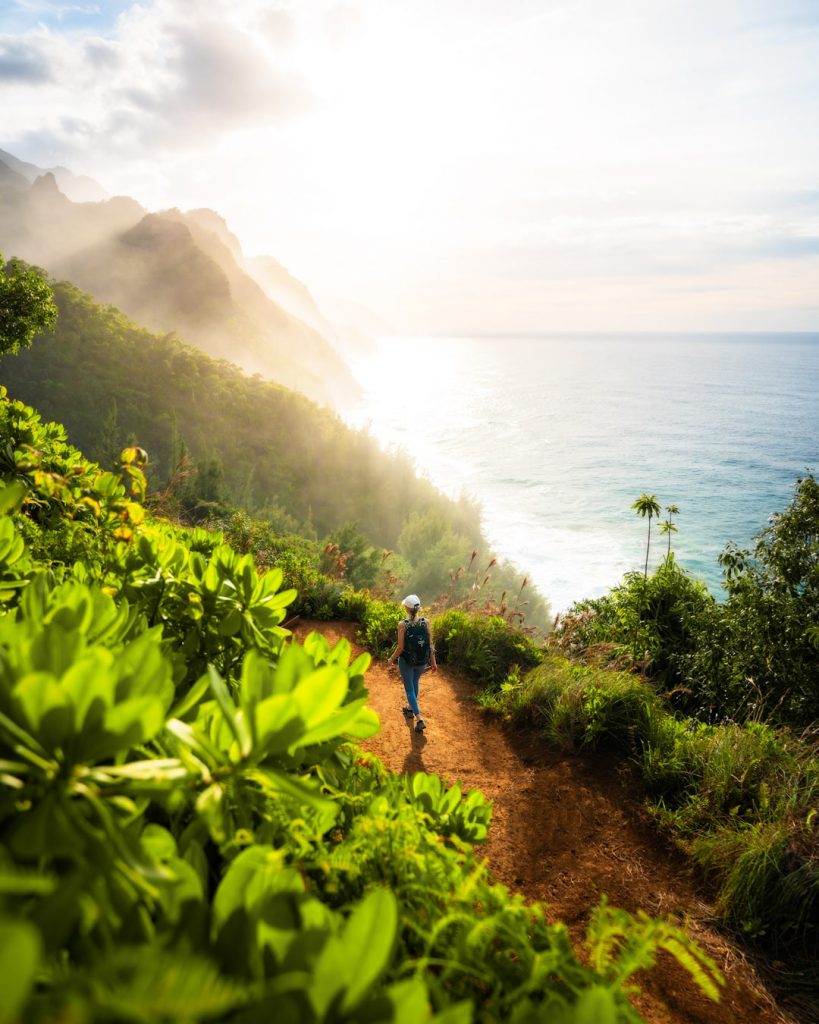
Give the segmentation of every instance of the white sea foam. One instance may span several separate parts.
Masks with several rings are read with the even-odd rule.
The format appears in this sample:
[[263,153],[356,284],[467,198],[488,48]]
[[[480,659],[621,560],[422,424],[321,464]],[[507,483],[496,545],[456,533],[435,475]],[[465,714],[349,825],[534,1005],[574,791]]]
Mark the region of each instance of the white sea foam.
[[[382,339],[374,356],[354,368],[364,390],[364,401],[344,414],[353,425],[366,426],[385,447],[397,446],[410,454],[419,470],[453,498],[467,493],[481,504],[485,534],[500,555],[518,565],[558,611],[585,597],[597,596],[619,581],[626,570],[643,568],[647,523],[634,515],[629,506],[641,492],[655,493],[662,505],[677,504],[681,510],[672,544],[683,564],[717,593],[721,582],[717,556],[728,539],[745,545],[789,499],[795,479],[809,467],[819,470],[819,335],[607,336]],[[653,553],[658,558],[668,543],[654,532]]]

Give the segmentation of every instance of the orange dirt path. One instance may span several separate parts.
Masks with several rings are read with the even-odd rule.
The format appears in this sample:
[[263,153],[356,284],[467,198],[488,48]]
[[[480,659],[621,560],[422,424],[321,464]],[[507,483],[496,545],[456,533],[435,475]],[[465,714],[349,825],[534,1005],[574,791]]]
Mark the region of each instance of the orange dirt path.
[[[507,728],[502,721],[484,712],[474,703],[475,686],[446,667],[422,677],[419,702],[428,730],[417,735],[400,711],[405,702],[398,670],[375,658],[367,674],[370,703],[382,718],[382,732],[362,744],[396,772],[430,771],[466,789],[479,788],[494,804],[489,840],[475,851],[486,855],[494,878],[527,899],[548,904],[547,916],[568,926],[577,949],[591,909],[605,893],[613,906],[686,921],[688,928],[725,974],[727,985],[719,1005],[705,998],[676,963],[662,953],[656,968],[637,977],[642,990],[632,1001],[649,1024],[790,1024],[794,1020],[777,1007],[764,982],[738,947],[715,926],[713,912],[696,888],[683,858],[666,844],[647,821],[612,760],[603,756],[572,756],[550,750],[534,736]],[[294,631],[299,640],[315,628],[332,643],[345,636],[358,654],[363,648],[356,643],[354,623],[300,621]]]

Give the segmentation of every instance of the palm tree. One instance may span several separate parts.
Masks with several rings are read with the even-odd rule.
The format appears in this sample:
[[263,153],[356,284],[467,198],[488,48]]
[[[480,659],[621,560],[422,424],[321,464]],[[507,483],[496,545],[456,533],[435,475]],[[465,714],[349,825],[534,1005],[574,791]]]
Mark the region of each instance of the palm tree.
[[669,504],[666,508],[668,519],[659,525],[659,533],[668,535],[668,543],[667,558],[671,556],[671,536],[672,532],[677,532],[678,528],[672,521],[673,516],[679,515],[679,507],[675,504]]
[[678,527],[669,519],[658,524],[658,530],[660,534],[668,534],[668,539],[667,560],[670,559],[671,551],[671,536],[672,532],[677,532]]
[[644,518],[648,517],[648,533],[644,577],[647,577],[647,573],[650,543],[651,519],[655,516],[659,516],[660,512],[660,506],[655,495],[651,495],[644,493],[632,504],[631,508],[639,515]]

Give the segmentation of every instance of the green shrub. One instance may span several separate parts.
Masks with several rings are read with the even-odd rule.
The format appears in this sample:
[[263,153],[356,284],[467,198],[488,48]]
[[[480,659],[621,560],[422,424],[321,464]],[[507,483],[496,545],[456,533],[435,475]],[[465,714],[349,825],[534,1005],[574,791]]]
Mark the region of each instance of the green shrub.
[[684,686],[684,664],[699,639],[703,620],[715,603],[704,584],[691,578],[670,554],[652,575],[635,572],[627,573],[622,582],[603,597],[577,603],[559,623],[554,640],[569,655],[603,654],[608,661],[620,660],[638,666],[659,684],[669,689]]
[[541,650],[528,635],[498,616],[485,616],[478,613],[450,610],[432,618],[432,630],[438,661],[463,670],[485,689],[497,691],[513,670],[525,670],[538,664],[543,656]]
[[649,719],[658,703],[655,694],[640,678],[628,673],[609,671],[572,662],[557,653],[549,652],[540,665],[519,679],[507,679],[501,687],[500,711],[512,719],[534,725],[544,731],[549,740],[565,748],[611,744],[625,752],[639,749],[647,731]]
[[815,848],[816,804],[819,793],[819,766],[813,749],[787,732],[761,723],[711,725],[674,716],[653,689],[636,675],[570,661],[556,652],[549,652],[541,665],[518,678],[509,677],[483,705],[514,720],[537,727],[551,742],[568,749],[607,743],[629,754],[640,771],[655,819],[696,862],[715,887],[718,908],[724,920],[749,938],[762,941],[779,955],[813,956],[819,938],[814,924],[819,912],[819,864]]
[[806,727],[819,718],[819,699],[816,681],[819,664],[819,557],[816,539],[819,529],[819,483],[811,473],[796,482],[793,498],[785,510],[772,516],[770,525],[756,538],[752,552],[728,543],[721,556],[727,599],[719,605],[701,583],[690,578],[669,555],[650,577],[633,571],[605,597],[577,603],[556,629],[556,640],[567,654],[589,658],[602,656],[637,666],[667,691],[675,709],[708,722],[762,720]]
[[358,640],[377,656],[386,657],[394,650],[397,640],[397,629],[399,621],[404,617],[405,613],[396,603],[373,598],[367,591],[355,591],[349,590],[344,593],[340,605],[340,613],[356,622],[360,623],[361,627],[357,634]]
[[784,511],[775,513],[749,553],[729,544],[720,556],[728,596],[724,607],[725,635],[718,651],[710,649],[707,635],[691,657],[690,673],[701,688],[713,681],[719,688],[718,697],[731,697],[725,712],[738,717],[750,713],[755,717],[807,726],[819,718],[819,646],[813,638],[819,625],[819,481],[810,473],[796,481],[791,501]]
[[[353,745],[379,728],[364,688],[369,654],[353,659],[347,640],[332,647],[317,632],[294,644],[280,624],[296,594],[283,589],[280,567],[260,573],[251,557],[201,530],[187,530],[146,517],[139,501],[140,471],[126,452],[121,474],[104,474],[66,447],[60,432],[44,428],[36,453],[0,434],[6,461],[0,477],[0,965],[4,1020],[54,1024],[58,1021],[257,1024],[271,1019],[316,1024],[368,1021],[372,1024],[488,1024],[498,1020],[637,1021],[625,985],[664,948],[677,956],[703,991],[716,999],[721,978],[711,961],[676,926],[600,905],[577,954],[564,927],[547,923],[543,911],[491,882],[470,844],[485,837],[491,810],[479,793],[464,793],[422,773],[399,779]],[[88,561],[60,565],[28,550],[18,523],[38,537],[87,535]],[[398,607],[350,593],[346,599],[375,639],[400,615]],[[39,431],[30,409],[14,408],[15,427]]]

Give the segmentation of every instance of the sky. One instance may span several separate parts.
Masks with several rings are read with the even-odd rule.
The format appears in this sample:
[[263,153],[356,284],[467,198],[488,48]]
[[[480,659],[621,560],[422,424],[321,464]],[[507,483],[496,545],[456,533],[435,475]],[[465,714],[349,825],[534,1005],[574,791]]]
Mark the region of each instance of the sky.
[[101,3],[0,0],[0,147],[41,166],[60,164],[95,178],[112,194],[131,194],[150,209],[211,207],[223,215],[249,255],[272,254],[320,296],[335,295],[373,310],[391,330],[414,333],[487,333],[614,330],[819,331],[819,0],[301,0],[294,2],[155,0]]

